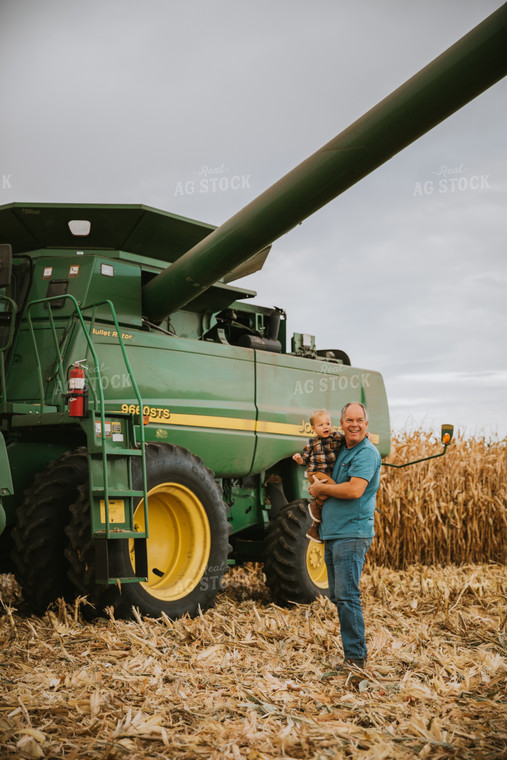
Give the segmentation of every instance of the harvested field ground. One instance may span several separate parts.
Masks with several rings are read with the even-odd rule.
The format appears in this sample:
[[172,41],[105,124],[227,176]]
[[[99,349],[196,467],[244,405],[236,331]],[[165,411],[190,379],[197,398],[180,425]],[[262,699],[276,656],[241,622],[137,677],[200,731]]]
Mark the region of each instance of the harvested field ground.
[[506,654],[505,567],[494,564],[443,568],[411,567],[404,571],[370,566],[363,575],[363,591],[370,657],[367,670],[344,674],[335,667],[342,660],[336,613],[328,599],[320,598],[311,605],[283,609],[271,603],[258,565],[230,571],[215,608],[194,619],[81,622],[79,604],[57,608],[41,617],[20,617],[14,608],[20,603],[12,576],[0,576],[2,660],[0,670],[0,741],[2,760],[21,757],[75,760],[129,758],[268,760],[282,758],[361,758],[368,760],[407,758],[490,760],[507,757]]

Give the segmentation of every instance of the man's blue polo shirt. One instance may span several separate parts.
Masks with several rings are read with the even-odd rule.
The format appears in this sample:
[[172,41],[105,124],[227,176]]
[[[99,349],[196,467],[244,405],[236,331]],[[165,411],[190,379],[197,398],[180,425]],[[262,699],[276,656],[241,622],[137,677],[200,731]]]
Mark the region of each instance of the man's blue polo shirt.
[[362,478],[368,482],[363,495],[357,499],[339,499],[330,496],[324,503],[322,511],[322,522],[320,526],[320,537],[324,540],[339,538],[374,538],[374,515],[376,495],[379,486],[381,459],[380,453],[366,437],[364,440],[351,448],[344,447],[339,449],[332,475],[333,480],[337,483],[349,482],[352,477]]

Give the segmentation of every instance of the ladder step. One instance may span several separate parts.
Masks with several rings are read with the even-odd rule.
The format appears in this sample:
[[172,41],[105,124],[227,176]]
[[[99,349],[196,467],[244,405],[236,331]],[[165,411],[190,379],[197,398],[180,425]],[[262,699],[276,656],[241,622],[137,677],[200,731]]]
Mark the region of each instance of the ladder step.
[[103,539],[107,537],[109,539],[146,539],[148,535],[144,532],[140,532],[121,529],[111,529],[108,537],[105,530],[96,531],[93,535],[93,539]]
[[[142,456],[143,454],[142,450],[138,449],[130,449],[110,448],[106,446],[105,449],[107,456]],[[101,457],[102,453],[102,448],[99,446],[97,446],[97,451],[91,453]]]
[[[146,534],[126,530],[118,529],[106,536],[106,531],[94,532],[95,560],[95,574],[97,582],[116,583],[147,582],[148,570]],[[131,572],[126,575],[118,576],[110,565],[109,557],[110,539],[125,539],[133,541],[134,555],[134,562]]]
[[[134,490],[124,489],[118,490],[108,489],[108,495],[110,499],[113,499],[127,497],[144,497],[144,491],[140,490]],[[95,495],[104,495],[105,491],[104,487],[94,487],[91,492]]]

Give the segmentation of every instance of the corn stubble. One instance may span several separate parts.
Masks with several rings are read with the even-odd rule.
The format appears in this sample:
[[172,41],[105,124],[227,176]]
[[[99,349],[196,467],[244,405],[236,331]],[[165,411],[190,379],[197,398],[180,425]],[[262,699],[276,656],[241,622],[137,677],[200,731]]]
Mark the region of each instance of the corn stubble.
[[[378,544],[404,536],[403,551],[393,555],[404,569],[369,562],[363,575],[362,586],[370,661],[364,671],[343,672],[337,667],[343,658],[335,608],[324,596],[309,605],[281,608],[272,602],[259,564],[230,569],[214,608],[193,619],[147,618],[119,622],[112,616],[89,623],[82,620],[83,598],[70,605],[59,602],[42,617],[22,617],[15,608],[22,602],[13,576],[0,576],[0,743],[2,760],[41,758],[68,760],[148,760],[231,760],[326,759],[403,760],[409,758],[495,760],[507,757],[505,565],[479,556],[480,546],[494,550],[505,497],[505,445],[458,441],[454,450],[440,460],[412,468],[418,482],[411,502],[398,485],[393,499],[394,474],[383,475],[383,494],[389,494],[392,511],[381,507]],[[392,455],[405,461],[428,448],[408,435]],[[487,524],[489,510],[496,530],[482,530],[480,515]],[[459,532],[459,554],[450,546]],[[452,562],[441,567],[447,553]]]

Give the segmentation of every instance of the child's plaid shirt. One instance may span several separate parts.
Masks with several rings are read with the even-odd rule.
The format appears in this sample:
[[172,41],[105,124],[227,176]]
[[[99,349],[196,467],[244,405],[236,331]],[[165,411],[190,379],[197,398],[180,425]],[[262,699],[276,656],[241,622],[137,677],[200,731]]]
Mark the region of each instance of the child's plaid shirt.
[[319,471],[331,475],[336,458],[337,451],[344,439],[343,433],[332,432],[328,438],[323,438],[316,436],[308,441],[302,452],[303,464],[308,465],[307,470],[310,473]]

